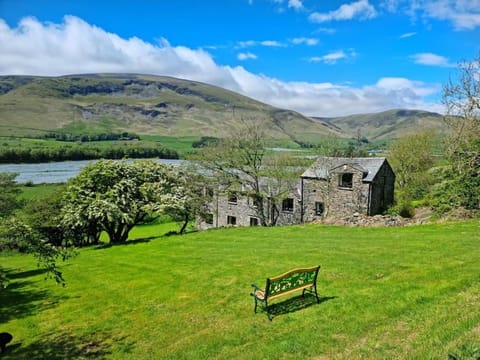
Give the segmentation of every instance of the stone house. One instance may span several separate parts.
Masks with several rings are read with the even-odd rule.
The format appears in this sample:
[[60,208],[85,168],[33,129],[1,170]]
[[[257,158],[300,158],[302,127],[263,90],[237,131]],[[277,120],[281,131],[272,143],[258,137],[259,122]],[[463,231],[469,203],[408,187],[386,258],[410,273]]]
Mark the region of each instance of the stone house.
[[301,222],[309,222],[329,216],[345,216],[357,213],[371,216],[385,212],[389,206],[393,204],[395,175],[386,158],[375,157],[355,158],[325,157],[319,157],[314,164],[307,169],[301,176],[301,182],[303,210]]
[[[263,204],[267,216],[276,217],[276,225],[287,225],[311,222],[329,216],[347,216],[356,213],[368,215],[382,214],[393,202],[395,176],[391,167],[385,158],[350,158],[318,157],[314,164],[304,171],[296,185],[287,193],[277,208],[273,208],[271,200],[266,199]],[[213,200],[206,205],[208,216],[204,219],[197,219],[197,228],[202,229],[229,226],[253,226],[260,225],[260,220],[257,213],[255,200],[244,191],[227,193],[221,192],[214,193]]]

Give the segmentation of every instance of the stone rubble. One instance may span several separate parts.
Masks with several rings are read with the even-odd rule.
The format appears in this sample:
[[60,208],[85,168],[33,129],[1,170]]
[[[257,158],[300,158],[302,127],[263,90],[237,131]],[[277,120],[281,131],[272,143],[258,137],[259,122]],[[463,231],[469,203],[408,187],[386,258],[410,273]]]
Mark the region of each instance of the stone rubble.
[[423,220],[413,219],[404,218],[400,216],[385,215],[381,215],[369,216],[357,213],[352,214],[354,215],[343,217],[328,217],[322,220],[317,222],[317,223],[333,225],[359,227],[363,226],[378,227],[383,226],[387,227],[398,226],[402,226],[416,224],[421,224],[425,222]]

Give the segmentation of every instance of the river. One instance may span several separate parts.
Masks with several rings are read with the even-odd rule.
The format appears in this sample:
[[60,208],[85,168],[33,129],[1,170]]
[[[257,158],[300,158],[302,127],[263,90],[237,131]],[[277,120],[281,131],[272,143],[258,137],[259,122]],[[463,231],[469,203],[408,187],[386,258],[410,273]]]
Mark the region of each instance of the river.
[[[4,172],[17,173],[18,175],[15,180],[18,184],[31,183],[35,184],[48,183],[64,183],[69,179],[76,176],[84,166],[97,160],[82,160],[80,161],[73,161],[55,162],[32,164],[0,164],[0,172]],[[180,164],[183,160],[177,160],[155,159],[161,163],[176,165]]]

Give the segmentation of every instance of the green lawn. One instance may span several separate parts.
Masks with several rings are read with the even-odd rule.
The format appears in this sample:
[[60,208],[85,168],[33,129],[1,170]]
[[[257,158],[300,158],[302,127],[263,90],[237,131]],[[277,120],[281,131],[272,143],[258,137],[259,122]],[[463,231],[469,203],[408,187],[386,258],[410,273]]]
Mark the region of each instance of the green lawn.
[[[7,331],[14,335],[14,341],[4,359],[59,359],[82,358],[140,359],[446,359],[449,353],[456,353],[468,360],[480,347],[480,226],[478,222],[467,222],[392,228],[362,228],[328,227],[316,225],[268,228],[234,228],[190,233],[183,236],[162,236],[169,230],[163,224],[135,229],[131,236],[140,240],[113,247],[83,249],[63,266],[67,285],[64,289],[44,280],[44,275],[29,256],[0,254],[1,265],[8,270],[11,280],[9,287],[0,291],[0,332]],[[253,314],[253,300],[249,295],[251,282],[263,285],[266,278],[296,267],[318,265],[322,266],[318,281],[319,294],[323,299],[320,305],[293,295],[291,300],[281,303],[272,322],[263,313]]]

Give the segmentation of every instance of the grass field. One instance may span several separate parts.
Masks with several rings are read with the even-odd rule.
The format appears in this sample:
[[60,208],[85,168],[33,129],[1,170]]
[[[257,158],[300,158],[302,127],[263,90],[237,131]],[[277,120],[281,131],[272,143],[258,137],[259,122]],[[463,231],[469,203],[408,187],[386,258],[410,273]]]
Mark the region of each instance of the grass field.
[[45,199],[52,196],[58,192],[62,191],[64,184],[49,183],[47,184],[37,184],[29,186],[24,185],[20,185],[21,192],[20,199],[28,200],[40,200]]
[[[480,224],[476,222],[426,225],[397,228],[361,228],[327,227],[316,225],[267,228],[233,228],[190,233],[183,236],[165,236],[172,229],[167,225],[146,226],[134,229],[131,242],[119,246],[83,249],[62,267],[68,285],[64,289],[46,280],[30,256],[0,253],[1,266],[8,271],[11,281],[7,288],[0,291],[0,332],[7,331],[13,334],[14,340],[4,359],[79,359],[86,358],[137,359],[445,359],[453,352],[461,359],[469,359],[480,350]],[[295,295],[276,306],[272,323],[264,313],[253,314],[253,300],[249,295],[251,282],[263,286],[266,276],[273,276],[295,267],[318,265],[322,266],[317,285],[323,301],[319,304]]]

